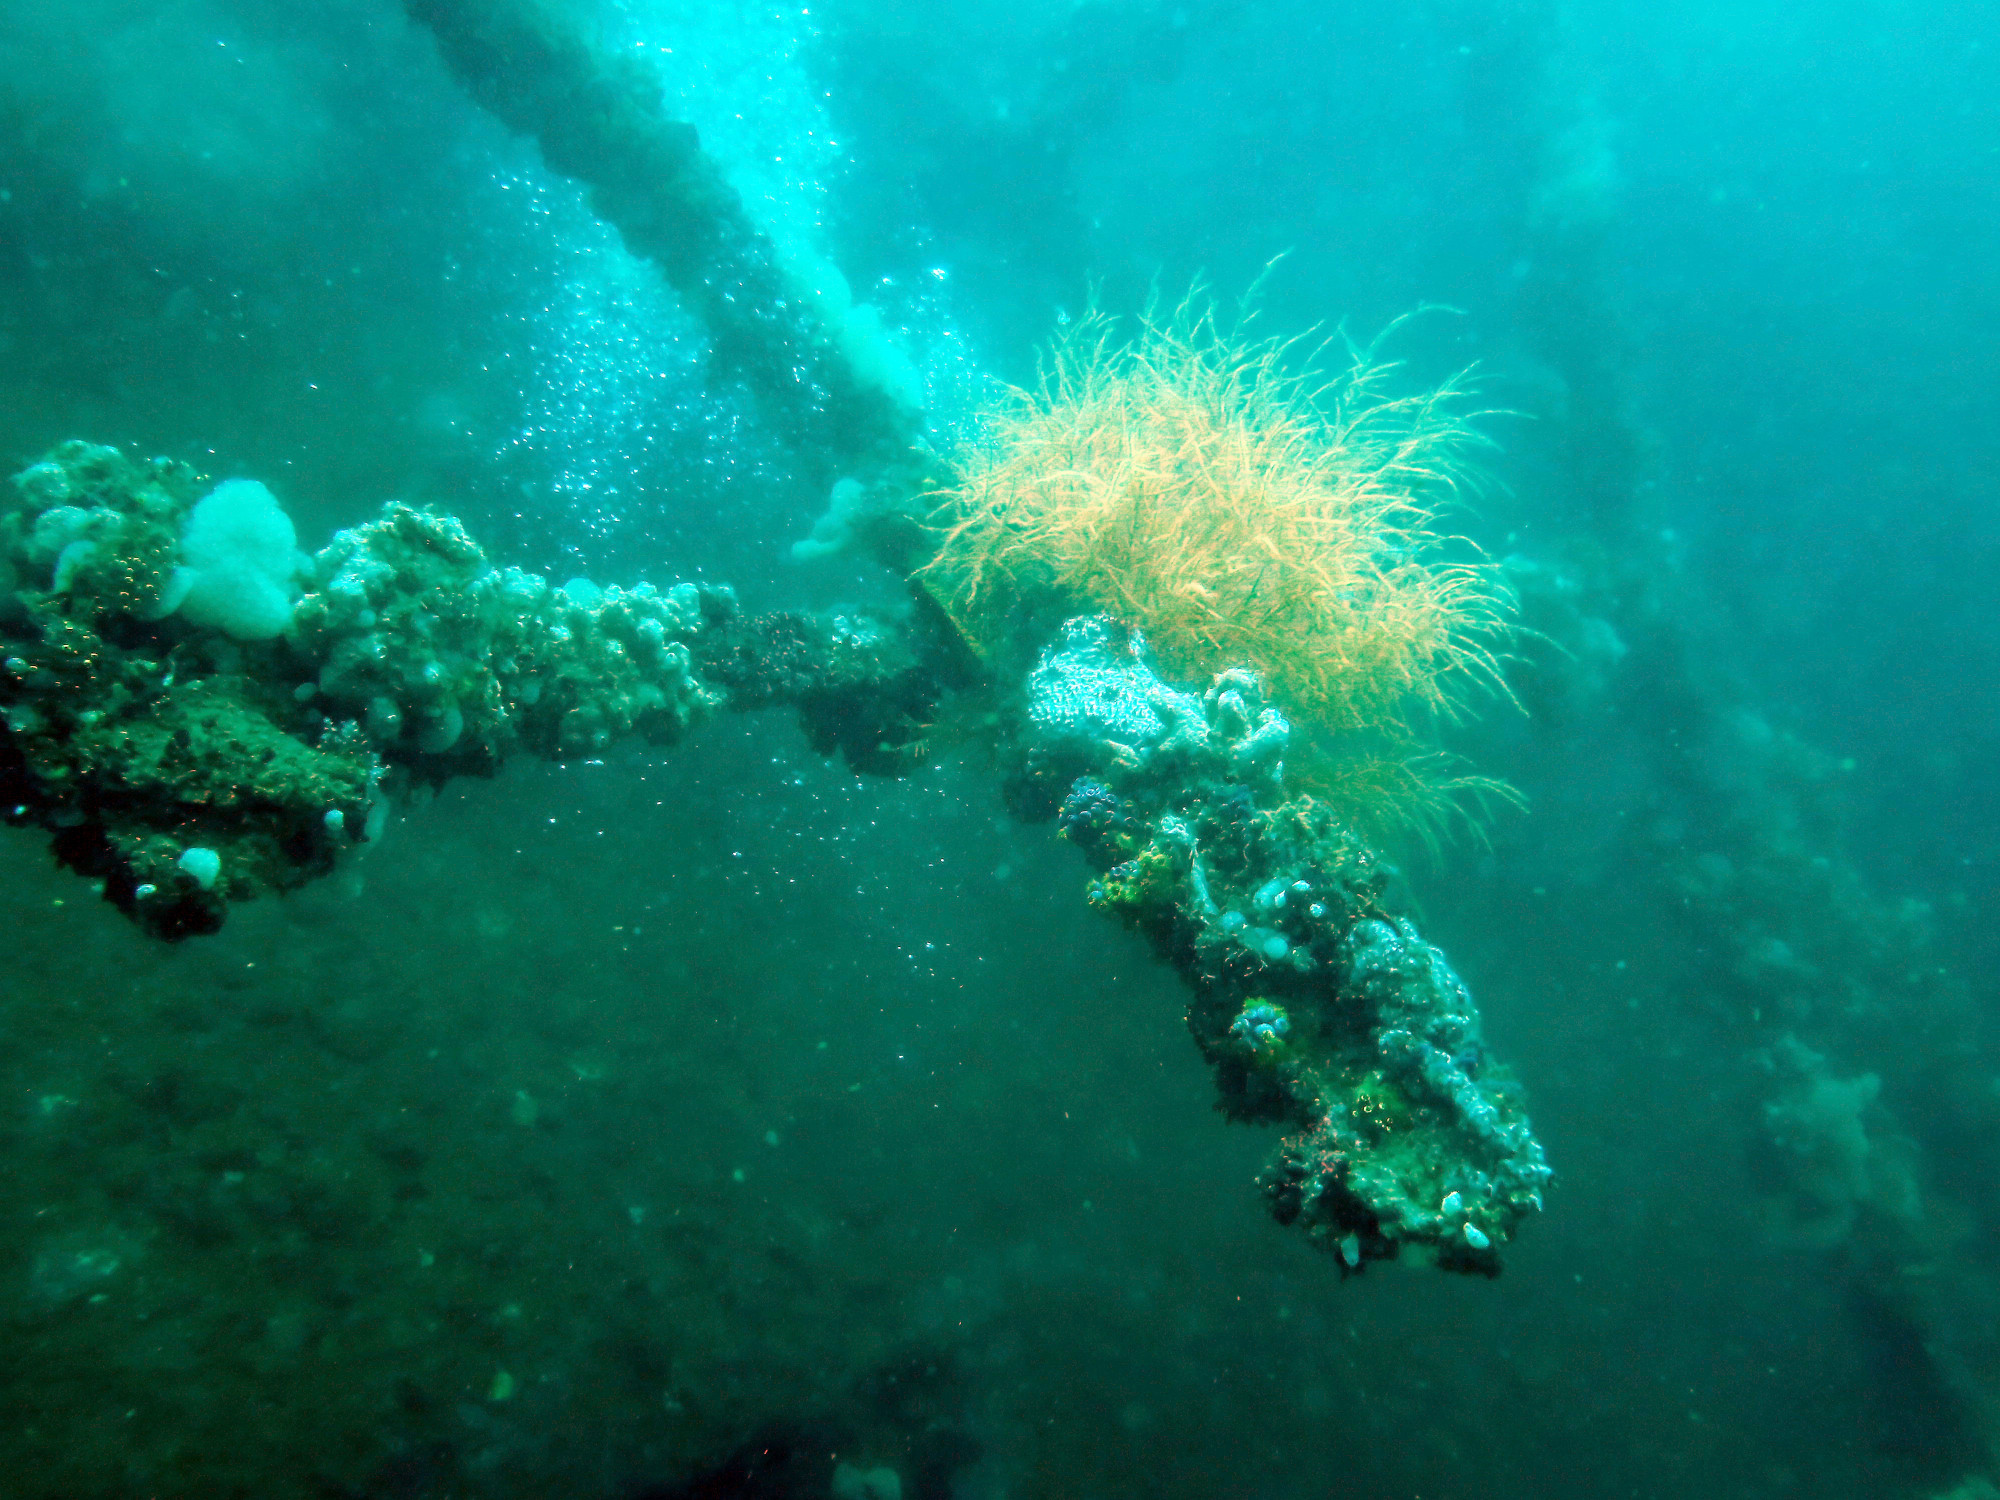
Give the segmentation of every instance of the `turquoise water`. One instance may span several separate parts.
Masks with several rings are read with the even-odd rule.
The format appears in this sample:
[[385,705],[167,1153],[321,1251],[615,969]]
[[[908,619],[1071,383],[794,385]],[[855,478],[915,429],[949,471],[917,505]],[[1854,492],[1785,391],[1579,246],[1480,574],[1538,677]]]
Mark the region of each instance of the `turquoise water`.
[[[1494,1282],[1381,1263],[1357,1279],[1268,1218],[1254,1182],[1271,1133],[1223,1121],[1172,971],[1081,899],[1090,870],[1052,828],[1009,815],[991,746],[962,725],[909,777],[862,777],[812,752],[789,714],[724,715],[671,752],[627,743],[563,766],[523,760],[397,804],[381,837],[306,890],[241,905],[219,934],[166,945],[141,934],[24,826],[0,831],[0,1153],[0,1491],[25,1496],[1773,1496],[1981,1496],[2000,1474],[2000,1267],[1991,1200],[2000,1099],[1994,1026],[1995,450],[1995,12],[1982,4],[1647,8],[1606,3],[910,5],[569,4],[600,48],[643,59],[774,245],[838,266],[914,363],[940,448],[1092,293],[1118,311],[1202,275],[1232,299],[1277,255],[1260,314],[1275,334],[1449,303],[1396,346],[1414,380],[1484,370],[1498,483],[1459,524],[1510,569],[1534,630],[1511,671],[1526,715],[1496,708],[1453,743],[1528,796],[1479,844],[1394,852],[1421,923],[1478,995],[1489,1043],[1521,1079],[1558,1176]],[[729,582],[754,610],[894,601],[899,581],[861,555],[791,560],[827,500],[825,478],[709,360],[703,320],[536,149],[483,112],[397,5],[13,0],[0,33],[0,451],[12,473],[72,436],[269,483],[313,549],[393,496],[455,512],[499,560],[563,577]]]

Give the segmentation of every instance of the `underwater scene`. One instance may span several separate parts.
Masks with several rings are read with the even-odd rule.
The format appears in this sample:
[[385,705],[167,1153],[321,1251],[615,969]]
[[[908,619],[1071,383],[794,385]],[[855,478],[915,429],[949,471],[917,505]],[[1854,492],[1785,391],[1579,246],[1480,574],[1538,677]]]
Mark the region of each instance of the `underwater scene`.
[[1410,0],[822,0],[5,0],[0,48],[0,1495],[28,1500],[1111,1500],[2000,1499],[2000,420],[2000,7],[1987,0]]

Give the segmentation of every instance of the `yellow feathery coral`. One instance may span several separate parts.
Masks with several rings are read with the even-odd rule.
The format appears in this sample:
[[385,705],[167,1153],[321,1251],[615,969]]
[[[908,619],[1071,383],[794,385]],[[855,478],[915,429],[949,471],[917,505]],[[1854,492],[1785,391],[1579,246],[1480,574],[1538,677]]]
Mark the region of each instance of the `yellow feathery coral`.
[[1411,835],[1435,858],[1448,837],[1463,831],[1484,844],[1486,823],[1497,806],[1522,806],[1521,793],[1503,780],[1467,772],[1461,759],[1441,751],[1393,752],[1376,749],[1344,754],[1316,753],[1308,746],[1288,784],[1331,806],[1339,816],[1371,840],[1384,840]]
[[1360,735],[1368,768],[1324,774],[1403,808],[1418,826],[1437,821],[1439,804],[1494,791],[1498,784],[1430,772],[1421,759],[1416,722],[1458,715],[1479,688],[1505,693],[1499,665],[1514,607],[1496,568],[1469,543],[1437,531],[1439,511],[1475,479],[1467,458],[1484,441],[1468,422],[1462,382],[1399,398],[1385,390],[1396,367],[1349,343],[1347,368],[1320,384],[1286,370],[1296,346],[1219,328],[1211,304],[1197,293],[1164,317],[1149,310],[1134,339],[1120,340],[1114,320],[1092,311],[1046,354],[1037,390],[1014,392],[987,420],[985,441],[963,461],[959,485],[938,498],[939,548],[923,579],[975,638],[987,637],[1011,610],[1042,595],[1104,611],[1142,628],[1167,674],[1189,679],[1249,664],[1306,725],[1340,741]]

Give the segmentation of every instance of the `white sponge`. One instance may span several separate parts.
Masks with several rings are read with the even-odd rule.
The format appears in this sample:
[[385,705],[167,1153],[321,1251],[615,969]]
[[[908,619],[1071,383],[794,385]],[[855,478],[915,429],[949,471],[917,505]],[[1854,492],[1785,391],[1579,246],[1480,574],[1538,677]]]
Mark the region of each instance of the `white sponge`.
[[298,578],[308,561],[298,550],[294,525],[266,486],[254,480],[232,480],[222,483],[192,508],[181,539],[182,567],[176,569],[166,603],[177,603],[181,616],[194,624],[218,629],[241,641],[269,640],[280,634],[291,619]]

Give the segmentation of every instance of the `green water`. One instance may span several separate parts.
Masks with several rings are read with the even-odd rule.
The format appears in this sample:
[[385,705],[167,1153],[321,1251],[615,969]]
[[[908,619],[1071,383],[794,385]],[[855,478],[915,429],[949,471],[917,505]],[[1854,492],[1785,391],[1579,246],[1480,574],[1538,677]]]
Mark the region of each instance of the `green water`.
[[[1223,1120],[1172,970],[1082,899],[1091,871],[1053,829],[1009,816],[990,744],[949,724],[911,777],[857,778],[779,713],[721,716],[670,753],[624,744],[562,767],[523,760],[397,805],[385,836],[303,891],[240,906],[217,936],[154,942],[48,855],[46,830],[0,828],[0,1496],[286,1498],[880,1496],[884,1468],[910,1500],[1935,1496],[1997,1471],[2000,1275],[1991,1192],[2000,1119],[1992,987],[1994,695],[1991,208],[1989,8],[1831,6],[1663,17],[1628,5],[1231,6],[572,6],[617,42],[680,43],[659,77],[772,233],[838,262],[919,362],[940,449],[1090,294],[1124,310],[1205,270],[1233,298],[1281,251],[1263,314],[1275,334],[1450,301],[1406,346],[1415,378],[1484,363],[1499,481],[1462,524],[1493,556],[1535,559],[1520,696],[1453,741],[1529,802],[1438,858],[1392,849],[1416,916],[1470,985],[1558,1175],[1495,1282],[1382,1263],[1356,1279],[1269,1218],[1255,1181],[1272,1133]],[[312,550],[398,496],[460,514],[500,563],[603,579],[730,582],[753,610],[895,602],[898,580],[859,555],[802,568],[786,559],[827,498],[741,390],[708,375],[703,328],[565,180],[477,107],[395,5],[17,0],[0,22],[0,453],[9,474],[71,437],[269,482]]]

